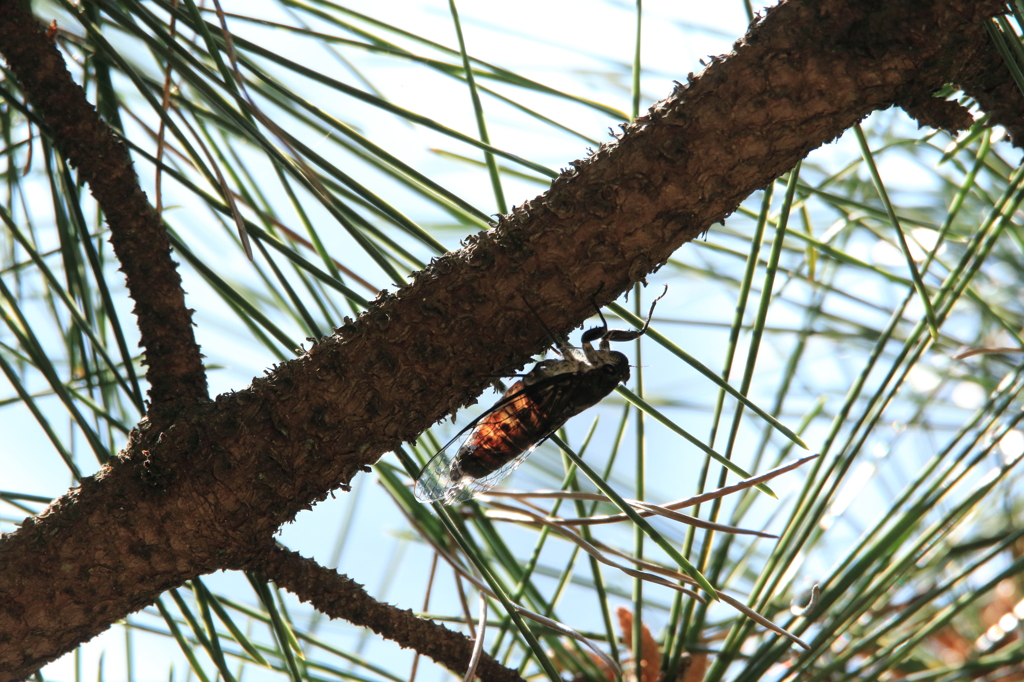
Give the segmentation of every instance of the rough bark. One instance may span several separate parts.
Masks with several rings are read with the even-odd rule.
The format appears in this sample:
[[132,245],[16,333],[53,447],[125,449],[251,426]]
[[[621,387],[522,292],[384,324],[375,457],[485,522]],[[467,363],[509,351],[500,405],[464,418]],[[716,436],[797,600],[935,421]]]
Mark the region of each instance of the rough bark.
[[282,523],[349,481],[360,469],[473,399],[494,376],[520,366],[546,343],[545,334],[518,295],[523,291],[550,327],[560,332],[580,324],[591,312],[590,296],[604,303],[664,263],[673,251],[731,213],[753,191],[770,183],[813,149],[832,140],[869,113],[899,103],[916,104],[949,81],[975,87],[1000,99],[998,122],[1014,125],[1023,101],[989,47],[981,18],[1001,9],[999,2],[823,0],[794,0],[769,11],[726,58],[718,59],[625,130],[622,138],[561,175],[547,192],[517,209],[490,232],[469,237],[464,248],[436,260],[396,295],[383,294],[364,314],[296,360],[281,365],[246,388],[191,408],[161,432],[143,421],[118,460],[0,543],[0,682],[22,677],[194,575],[244,565]]
[[[458,674],[464,675],[468,668],[473,648],[473,640],[435,623],[418,617],[409,611],[376,601],[356,582],[297,554],[280,548],[275,548],[252,563],[249,568],[261,578],[273,582],[297,595],[326,615],[369,628],[376,633],[428,657]],[[483,653],[475,675],[486,682],[524,682],[516,671],[504,667],[488,654]]]
[[19,0],[0,0],[0,51],[34,109],[42,116],[54,145],[78,171],[80,179],[88,183],[110,226],[111,241],[133,301],[147,370],[151,415],[172,416],[179,407],[209,400],[205,370],[192,328],[192,311],[186,307],[181,280],[171,256],[168,236],[139,183],[126,147],[104,123],[71,76],[59,51],[33,16],[22,9]]

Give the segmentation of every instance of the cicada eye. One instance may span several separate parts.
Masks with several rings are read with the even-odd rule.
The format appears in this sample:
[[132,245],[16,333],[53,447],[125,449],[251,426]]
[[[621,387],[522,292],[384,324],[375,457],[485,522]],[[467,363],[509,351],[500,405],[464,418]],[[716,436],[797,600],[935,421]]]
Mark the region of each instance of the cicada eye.
[[617,373],[617,365],[612,363],[608,363],[603,366],[603,372],[608,375],[613,375]]

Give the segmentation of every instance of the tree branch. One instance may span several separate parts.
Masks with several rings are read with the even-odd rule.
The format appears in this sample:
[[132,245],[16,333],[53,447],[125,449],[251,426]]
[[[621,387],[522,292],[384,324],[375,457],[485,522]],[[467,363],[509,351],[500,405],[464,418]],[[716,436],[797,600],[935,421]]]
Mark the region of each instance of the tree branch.
[[991,124],[1002,126],[1007,130],[1014,145],[1019,148],[1024,147],[1024,97],[1001,56],[993,47],[988,51],[977,54],[975,60],[962,64],[951,80],[959,86],[966,94],[977,102],[982,111],[989,115]]
[[158,217],[141,188],[125,146],[100,118],[68,71],[62,56],[32,15],[22,9],[18,0],[0,0],[0,53],[6,57],[10,71],[16,75],[27,98],[45,120],[54,144],[88,183],[110,226],[112,243],[135,306],[150,387],[150,412],[156,417],[164,410],[173,418],[178,408],[209,399],[204,365],[192,329],[192,311],[186,307],[179,274],[170,255],[170,243]]
[[[404,610],[376,601],[355,581],[298,554],[280,547],[276,547],[247,567],[264,580],[271,581],[288,590],[329,617],[342,619],[357,625],[369,628],[383,637],[427,656],[459,675],[464,675],[468,667],[473,648],[473,641],[436,623],[415,616],[411,610]],[[501,665],[485,652],[477,666],[477,676],[483,680],[498,682],[523,682],[518,673]]]
[[961,3],[957,0],[792,0],[770,11],[736,46],[735,53],[714,63],[626,129],[622,138],[562,174],[543,195],[518,208],[490,233],[468,236],[465,248],[437,259],[396,295],[382,294],[364,314],[296,360],[278,366],[244,390],[218,397],[215,404],[193,406],[165,431],[143,422],[118,460],[0,542],[0,682],[22,677],[192,576],[248,564],[250,551],[286,522],[401,443],[472,400],[495,375],[511,372],[547,343],[545,333],[519,296],[523,292],[554,331],[567,331],[591,314],[590,296],[606,302],[667,261],[673,251],[731,213],[753,190],[766,186],[813,149],[833,139],[870,112],[931,93],[991,51],[982,21],[1003,6],[996,1]]

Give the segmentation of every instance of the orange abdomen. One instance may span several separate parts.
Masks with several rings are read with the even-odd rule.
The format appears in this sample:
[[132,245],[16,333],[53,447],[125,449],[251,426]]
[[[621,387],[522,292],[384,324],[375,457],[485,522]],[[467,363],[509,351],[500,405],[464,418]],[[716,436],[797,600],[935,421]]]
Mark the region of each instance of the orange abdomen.
[[551,430],[546,428],[549,419],[531,397],[520,380],[510,387],[499,402],[504,404],[487,415],[475,428],[457,453],[458,465],[462,472],[477,479],[495,471],[533,446]]

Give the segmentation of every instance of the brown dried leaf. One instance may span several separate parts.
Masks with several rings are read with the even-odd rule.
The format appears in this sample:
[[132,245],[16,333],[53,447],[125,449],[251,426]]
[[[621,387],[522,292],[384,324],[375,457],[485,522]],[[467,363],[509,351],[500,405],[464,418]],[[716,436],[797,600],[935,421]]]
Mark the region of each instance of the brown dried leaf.
[[707,669],[708,657],[708,653],[699,653],[695,654],[686,654],[689,660],[688,664],[679,672],[683,673],[677,678],[677,682],[702,682]]
[[[641,624],[641,651],[638,657],[634,652],[634,658],[640,663],[636,667],[639,672],[639,682],[657,682],[661,666],[661,656],[658,645],[649,629],[646,625]],[[620,607],[615,610],[624,640],[628,648],[632,649],[633,615],[626,607]]]

